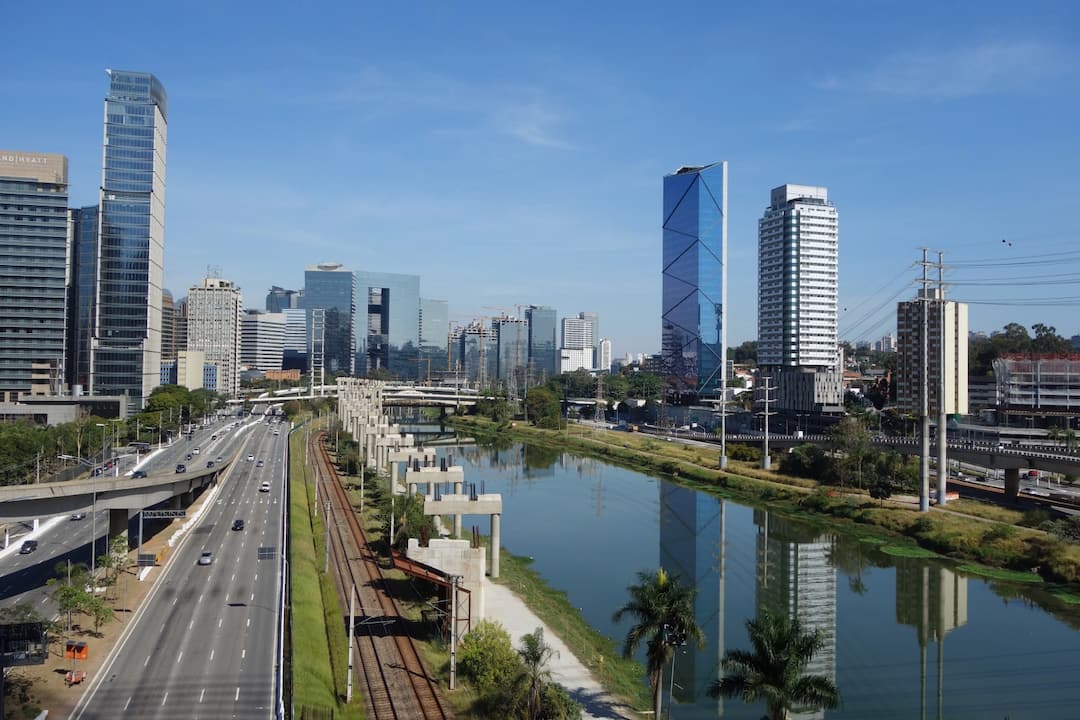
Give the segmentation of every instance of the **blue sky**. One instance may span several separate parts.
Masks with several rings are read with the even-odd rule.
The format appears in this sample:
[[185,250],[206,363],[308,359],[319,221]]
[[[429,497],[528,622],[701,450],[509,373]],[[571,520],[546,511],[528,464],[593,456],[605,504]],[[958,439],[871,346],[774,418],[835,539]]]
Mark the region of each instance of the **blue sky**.
[[[756,336],[756,224],[774,187],[786,182],[826,185],[840,213],[841,335],[852,340],[895,330],[894,301],[911,297],[919,246],[944,251],[953,298],[1006,305],[971,304],[971,328],[991,330],[1010,322],[1047,322],[1067,336],[1080,331],[1071,266],[1080,261],[1076,230],[1068,218],[1080,195],[1077,89],[1080,85],[1080,5],[1073,2],[824,2],[814,3],[471,3],[83,3],[7,3],[3,11],[5,67],[0,82],[0,148],[67,154],[72,205],[94,204],[100,177],[104,67],[154,72],[169,93],[165,284],[179,298],[213,266],[243,287],[246,306],[261,308],[269,285],[300,287],[304,265],[335,260],[356,269],[420,274],[422,296],[449,300],[452,321],[531,303],[552,305],[563,315],[595,310],[617,356],[659,347],[661,177],[682,165],[729,160],[729,343]],[[1014,264],[979,268],[958,261]]]

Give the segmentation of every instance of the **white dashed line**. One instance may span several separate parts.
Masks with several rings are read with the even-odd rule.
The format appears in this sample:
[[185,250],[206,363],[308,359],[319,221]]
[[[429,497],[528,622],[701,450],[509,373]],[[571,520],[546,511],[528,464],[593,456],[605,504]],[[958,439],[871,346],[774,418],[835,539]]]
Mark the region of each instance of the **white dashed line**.
[[125,711],[127,710],[129,705],[130,705],[131,699],[131,697],[129,697],[126,702],[123,709]]
[[183,655],[183,651],[180,651],[176,662],[179,664],[181,661]]
[[145,661],[144,662],[144,667],[147,667],[151,656],[148,655]]
[[239,697],[240,688],[238,687],[237,686],[236,691],[234,698],[234,701],[238,701]]
[[218,628],[221,628],[222,624],[222,620],[223,619],[219,618]]
[[199,703],[201,703],[203,702],[203,698],[205,691],[205,689],[200,690]]
[[166,692],[163,697],[163,699],[161,704],[163,707],[166,703],[168,695],[168,692]]

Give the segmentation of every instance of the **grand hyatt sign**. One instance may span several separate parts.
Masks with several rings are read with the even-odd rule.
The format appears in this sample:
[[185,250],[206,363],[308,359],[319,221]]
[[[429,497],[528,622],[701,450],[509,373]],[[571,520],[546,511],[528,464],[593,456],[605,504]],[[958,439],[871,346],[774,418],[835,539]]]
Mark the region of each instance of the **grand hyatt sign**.
[[63,155],[47,153],[31,153],[0,150],[0,176],[4,176],[34,179],[41,182],[46,182],[66,184],[67,180],[67,160]]

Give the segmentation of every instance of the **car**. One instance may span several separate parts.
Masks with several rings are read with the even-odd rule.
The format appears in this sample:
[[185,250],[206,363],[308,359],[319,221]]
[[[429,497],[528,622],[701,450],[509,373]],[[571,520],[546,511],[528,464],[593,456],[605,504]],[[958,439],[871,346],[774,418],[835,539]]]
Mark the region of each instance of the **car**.
[[85,519],[87,513],[83,512],[77,512],[70,515],[69,520],[74,521],[79,521]]
[[135,470],[132,474],[132,478],[147,478],[147,472],[143,470]]
[[198,565],[208,565],[212,564],[213,560],[213,553],[210,551],[203,551],[200,556],[198,560]]
[[175,469],[175,473],[179,474],[181,473],[185,473],[187,468],[186,469],[186,465],[182,464],[177,464]]
[[215,462],[220,464],[221,463],[223,462],[223,457],[219,455],[215,460]]
[[206,468],[213,468],[215,464],[216,463],[212,460],[206,462]]
[[212,441],[217,439],[217,434],[213,434],[212,433],[211,438]]
[[185,456],[185,460],[187,461],[191,461],[193,459],[193,455],[190,453],[189,453]]
[[197,455],[201,454],[200,453],[200,448],[196,447],[192,450],[192,454]]
[[20,548],[19,553],[24,555],[29,554],[37,550],[38,546],[38,540],[25,540],[22,544]]
[[269,481],[265,481],[260,484],[259,491],[262,492],[270,492],[271,487]]
[[254,461],[254,459],[255,459],[253,454],[249,454],[246,459],[249,462]]
[[241,518],[237,518],[232,525],[232,531],[240,531],[244,530],[245,526],[245,521]]
[[264,461],[260,459],[260,460],[257,461],[256,466],[257,467],[259,468],[264,467]]

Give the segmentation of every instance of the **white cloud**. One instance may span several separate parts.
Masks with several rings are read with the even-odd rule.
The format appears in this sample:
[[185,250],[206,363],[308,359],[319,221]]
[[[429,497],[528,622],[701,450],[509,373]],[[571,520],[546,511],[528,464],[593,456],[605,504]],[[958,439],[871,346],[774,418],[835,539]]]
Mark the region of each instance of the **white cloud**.
[[1035,42],[1000,42],[940,51],[924,50],[899,54],[889,57],[870,69],[827,78],[818,84],[820,88],[832,91],[850,91],[874,94],[899,99],[931,98],[950,99],[996,94],[1031,91],[1074,71],[1076,56],[1072,51],[1052,45]]

